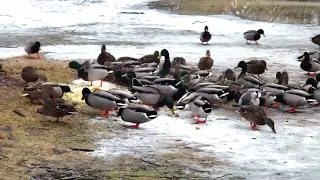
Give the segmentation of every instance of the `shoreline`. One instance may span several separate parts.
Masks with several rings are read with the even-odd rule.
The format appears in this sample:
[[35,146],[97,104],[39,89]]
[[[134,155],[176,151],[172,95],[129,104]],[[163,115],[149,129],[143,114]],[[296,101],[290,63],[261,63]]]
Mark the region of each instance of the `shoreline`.
[[194,0],[159,0],[157,1],[153,1],[148,3],[148,7],[152,9],[156,9],[163,10],[182,15],[234,15],[241,18],[250,20],[268,22],[274,22],[292,24],[311,24],[320,25],[320,3],[315,0],[310,2],[303,2],[296,0],[265,0],[267,1],[259,0],[229,0],[225,1],[221,0],[216,1],[206,0],[200,3]]

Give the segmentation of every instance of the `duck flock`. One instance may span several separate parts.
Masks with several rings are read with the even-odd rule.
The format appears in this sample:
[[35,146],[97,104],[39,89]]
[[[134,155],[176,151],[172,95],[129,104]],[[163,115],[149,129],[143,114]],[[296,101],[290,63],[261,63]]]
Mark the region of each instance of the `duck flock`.
[[[91,90],[87,87],[82,89],[82,99],[90,107],[103,111],[100,115],[105,118],[109,118],[109,112],[116,110],[121,119],[126,122],[135,123],[132,127],[138,128],[139,124],[148,122],[158,117],[158,111],[161,106],[169,109],[173,115],[177,115],[175,110],[190,111],[195,120],[195,124],[206,123],[207,118],[214,110],[216,105],[236,102],[237,110],[244,120],[249,122],[253,130],[258,130],[257,125],[268,125],[274,133],[276,133],[274,121],[267,116],[268,107],[277,107],[280,103],[290,107],[289,112],[295,113],[298,106],[320,105],[320,72],[317,76],[315,73],[320,70],[320,57],[319,52],[306,52],[297,59],[301,62],[300,67],[310,76],[302,86],[293,86],[288,84],[289,76],[285,71],[276,73],[276,81],[267,83],[258,76],[267,70],[267,63],[263,60],[240,61],[234,69],[241,68],[241,73],[237,76],[232,69],[227,69],[217,78],[212,75],[211,69],[214,63],[209,50],[206,51],[206,56],[200,58],[197,67],[189,65],[183,57],[176,57],[171,60],[168,49],[164,49],[139,58],[125,57],[116,58],[106,50],[106,46],[102,45],[101,52],[95,61],[87,61],[81,64],[75,61],[69,62],[69,67],[77,71],[78,77],[89,82],[100,80],[102,85],[105,80],[127,88],[104,91],[98,87]],[[29,66],[22,68],[21,78],[27,82],[21,95],[29,98],[33,104],[43,104],[42,108],[37,110],[38,113],[57,118],[57,122],[63,116],[73,114],[77,112],[73,104],[61,99],[65,93],[72,92],[71,87],[47,81],[46,76],[37,72],[36,68]],[[260,29],[247,31],[243,35],[246,41],[253,41],[257,43],[264,31]],[[29,42],[25,48],[26,54],[37,54],[39,59],[40,42]],[[200,42],[208,44],[211,36],[206,25],[200,36]],[[320,46],[320,34],[310,40]],[[164,56],[164,62],[161,62],[160,58]],[[305,89],[307,84],[312,86]]]

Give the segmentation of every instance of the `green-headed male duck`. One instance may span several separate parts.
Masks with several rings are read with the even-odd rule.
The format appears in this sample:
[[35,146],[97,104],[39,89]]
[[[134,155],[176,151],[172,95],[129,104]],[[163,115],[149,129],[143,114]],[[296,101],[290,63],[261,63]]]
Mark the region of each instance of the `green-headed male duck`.
[[46,76],[42,74],[37,72],[35,68],[31,66],[27,66],[23,68],[21,73],[21,77],[24,81],[29,82],[34,82],[39,80],[46,81],[47,81],[47,77]]
[[[301,69],[308,72],[306,75],[312,76],[316,76],[315,72],[316,72],[320,70],[320,63],[317,59],[311,58],[310,57],[308,53],[306,52],[304,52],[303,56],[300,57],[300,60],[302,60],[300,65]],[[310,72],[314,72],[313,74],[310,74]]]
[[292,108],[288,111],[292,113],[296,112],[296,108],[300,106],[304,106],[308,104],[309,102],[313,102],[315,101],[312,96],[312,95],[302,90],[294,89],[292,89],[285,91],[283,95],[283,99],[288,106]]
[[206,51],[206,55],[205,57],[201,57],[198,63],[198,68],[201,70],[211,70],[212,67],[214,63],[213,58],[212,60],[210,50],[208,50]]
[[118,116],[121,116],[121,119],[126,122],[135,123],[136,125],[130,127],[137,128],[138,128],[140,124],[148,122],[158,117],[157,111],[154,109],[150,107],[142,105],[136,104],[131,104],[128,106],[124,107],[120,107],[118,111]]
[[103,117],[108,118],[109,116],[109,111],[115,110],[119,107],[124,106],[126,106],[126,104],[124,100],[119,97],[115,95],[102,90],[98,90],[91,92],[92,91],[88,88],[83,88],[82,91],[82,100],[85,100],[86,104],[90,106],[91,107],[101,110],[103,110],[106,112],[99,114]]
[[92,64],[88,66],[84,67],[79,64],[78,62],[74,61],[73,61],[69,63],[69,67],[78,71],[78,77],[81,78],[86,81],[90,81],[92,86],[92,81],[99,80],[101,81],[100,86],[101,88],[102,84],[102,81],[111,73],[113,72],[107,67],[102,65],[96,64]]
[[160,55],[165,57],[165,60],[162,66],[162,68],[159,73],[161,77],[163,77],[167,75],[168,74],[169,74],[171,67],[170,57],[169,53],[167,49],[163,49],[160,54]]
[[208,28],[207,24],[204,28],[204,30],[200,35],[200,40],[202,43],[202,45],[205,41],[208,45],[208,43],[211,39],[212,36],[211,35],[209,31],[208,32]]
[[98,64],[103,65],[105,65],[111,62],[112,62],[116,61],[115,57],[111,54],[108,52],[106,52],[106,46],[103,44],[101,47],[101,52],[98,57],[97,60]]
[[250,106],[241,106],[239,112],[242,117],[243,118],[248,121],[249,121],[252,129],[254,130],[258,130],[257,127],[257,125],[267,125],[271,128],[274,133],[276,133],[274,125],[274,121],[272,119],[268,118],[266,114],[263,109],[258,106],[252,105],[248,105]]
[[39,41],[35,41],[37,42],[30,42],[26,44],[24,49],[27,54],[28,54],[29,58],[33,58],[29,55],[32,54],[37,54],[39,60],[41,60],[40,56],[39,55],[40,47],[41,45]]
[[320,85],[319,81],[316,81],[318,80],[312,78],[308,78],[304,86],[308,85],[312,85],[311,89],[309,91],[311,94],[312,92],[314,99],[319,103],[317,104],[319,107],[320,103]]
[[255,41],[257,45],[258,44],[260,43],[257,42],[261,37],[262,34],[265,38],[264,30],[260,29],[259,30],[255,31],[257,30],[249,30],[245,32],[244,33],[243,35],[246,40],[247,45],[248,43],[248,41]]

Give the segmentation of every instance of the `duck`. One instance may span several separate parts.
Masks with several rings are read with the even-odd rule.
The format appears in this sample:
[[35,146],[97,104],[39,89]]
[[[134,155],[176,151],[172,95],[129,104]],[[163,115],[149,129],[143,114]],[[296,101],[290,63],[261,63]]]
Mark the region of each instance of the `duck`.
[[275,134],[276,132],[274,125],[274,121],[268,117],[267,116],[263,109],[258,106],[254,105],[250,105],[246,106],[241,106],[239,112],[242,117],[246,120],[250,122],[251,128],[254,130],[258,130],[257,125],[268,125]]
[[290,86],[288,84],[289,80],[289,76],[287,72],[285,71],[281,72],[277,72],[276,74],[276,78],[275,82],[280,85],[286,86]]
[[170,57],[169,53],[167,49],[163,49],[160,54],[160,55],[165,57],[165,60],[162,66],[162,68],[159,72],[159,75],[162,77],[167,76],[165,75],[169,74],[171,67]]
[[242,68],[242,70],[238,76],[238,78],[236,82],[241,85],[242,85],[243,88],[258,88],[266,83],[266,82],[259,78],[252,75],[248,75],[246,72],[246,68]]
[[57,83],[53,82],[42,82],[38,83],[32,83],[26,84],[25,88],[23,89],[26,91],[30,90],[45,89],[52,89],[52,93],[50,94],[50,98],[54,99],[55,98],[62,98],[65,92],[66,93],[73,93],[68,85],[61,85]]
[[320,104],[320,85],[319,81],[316,81],[318,80],[312,78],[308,78],[306,81],[305,85],[304,86],[308,85],[312,85],[312,87],[310,89],[310,93],[312,93],[314,98],[318,103],[317,106],[319,106]]
[[[199,97],[201,98],[198,98],[191,103],[190,107],[192,115],[197,118],[197,120],[195,124],[206,123],[207,118],[210,114],[212,112],[212,108],[209,102],[204,98],[200,96]],[[204,118],[205,119],[204,121],[200,121],[200,118]]]
[[222,84],[227,80],[234,81],[236,81],[236,74],[232,71],[234,70],[232,70],[228,68],[229,69],[227,69],[221,73],[223,74],[219,76],[218,79]]
[[[313,59],[318,59],[316,60],[320,61],[320,53],[316,51],[312,51],[310,52],[306,52],[308,53],[310,58]],[[297,61],[301,62],[302,61],[302,57],[305,55],[303,54],[297,57]]]
[[37,54],[38,59],[41,60],[40,56],[39,55],[40,48],[41,44],[39,41],[34,41],[36,42],[30,42],[26,44],[24,49],[27,54],[28,54],[29,58],[33,58],[29,55],[32,54]]
[[122,56],[124,57],[120,57],[115,61],[118,62],[123,62],[132,61],[136,61],[137,63],[138,59],[136,58],[135,58],[127,56]]
[[198,68],[201,70],[211,70],[212,67],[214,63],[213,58],[212,60],[210,50],[207,50],[206,53],[206,57],[204,57],[200,58],[200,59],[198,63]]
[[44,104],[42,108],[38,109],[37,108],[37,113],[41,113],[40,114],[52,117],[56,117],[56,122],[59,122],[59,118],[69,115],[73,115],[73,114],[77,113],[77,111],[73,104],[70,103],[64,100],[59,98],[55,99],[50,99],[47,97],[48,98],[44,98]]
[[154,109],[158,109],[158,108],[163,106],[167,106],[173,115],[175,115],[174,103],[170,98],[170,94],[169,96],[165,96],[165,94],[160,90],[161,88],[158,89],[156,86],[142,86],[140,82],[135,78],[131,80],[133,85],[129,90],[134,94],[132,95],[136,97],[140,100],[145,104],[150,106],[154,108]]
[[[310,58],[309,54],[306,52],[304,52],[303,56],[300,57],[300,60],[302,60],[300,65],[301,69],[308,72],[306,75],[312,76],[316,76],[315,72],[316,72],[320,70],[320,62],[317,60],[313,58]],[[313,74],[310,74],[310,72],[314,72]]]
[[50,86],[44,86],[37,84],[33,85],[35,84],[29,85],[31,84],[26,84],[24,88],[22,94],[21,92],[20,96],[29,98],[31,102],[31,103],[36,104],[44,104],[44,98],[46,95],[50,95],[51,96],[54,92],[53,93],[53,88]]
[[140,101],[137,97],[133,95],[129,92],[119,89],[111,89],[107,91],[107,92],[119,97],[124,100],[126,104],[135,103],[141,103],[141,99]]
[[115,57],[111,54],[108,52],[106,52],[106,47],[104,43],[101,47],[101,53],[98,55],[97,60],[98,64],[103,65],[110,64],[108,63],[112,62],[116,61]]
[[246,40],[246,43],[249,44],[248,40],[249,41],[255,41],[257,45],[258,44],[260,43],[257,42],[261,37],[262,34],[265,38],[264,30],[262,29],[258,29],[260,30],[255,31],[257,30],[249,30],[245,32],[244,33],[243,35]]
[[114,73],[107,67],[102,65],[96,64],[92,64],[85,67],[81,66],[78,62],[74,61],[72,61],[69,63],[69,67],[73,69],[76,69],[78,73],[78,77],[81,78],[86,81],[90,81],[92,86],[92,81],[99,80],[101,81],[100,86],[101,88],[104,78],[106,78],[110,73]]
[[259,99],[260,100],[259,105],[260,106],[266,107],[265,108],[264,110],[267,114],[268,110],[268,107],[272,105],[274,105],[271,107],[274,107],[275,101],[276,97],[277,99],[276,94],[275,96],[272,92],[264,91],[260,91],[261,95]]
[[174,66],[177,64],[182,65],[187,65],[186,62],[185,58],[181,57],[174,57],[171,63],[173,67]]
[[129,105],[124,107],[120,107],[118,111],[117,116],[121,116],[121,119],[126,122],[134,123],[136,124],[130,127],[134,128],[139,128],[139,125],[143,123],[146,123],[158,117],[158,114],[156,110],[148,106],[137,104],[131,104]]
[[289,112],[294,113],[296,112],[296,108],[300,106],[304,106],[308,104],[309,102],[313,102],[316,100],[312,99],[312,95],[302,90],[296,89],[291,89],[286,91],[285,91],[283,95],[283,99],[288,106],[292,108],[289,111]]
[[153,54],[147,55],[144,56],[137,60],[140,62],[145,63],[151,63],[155,62],[155,63],[159,64],[160,62],[161,55],[160,55],[159,51],[155,51]]
[[235,69],[238,68],[242,68],[242,71],[244,71],[251,74],[257,74],[259,78],[259,75],[264,73],[267,69],[266,62],[265,60],[251,60],[247,62],[243,61],[240,61]]
[[86,104],[90,106],[91,107],[101,110],[104,110],[105,112],[100,114],[102,117],[107,118],[109,117],[109,111],[111,111],[117,109],[118,107],[125,106],[127,105],[124,100],[119,97],[115,95],[102,90],[96,90],[92,92],[91,91],[89,88],[83,88],[82,91],[82,99],[80,100],[85,100]]
[[205,41],[208,45],[208,43],[211,39],[211,35],[209,31],[208,32],[208,28],[207,24],[204,28],[204,33],[203,31],[200,35],[200,40],[202,43],[202,45]]
[[320,47],[320,34],[317,35],[311,38],[311,40],[314,44],[319,45],[319,49]]
[[248,105],[252,104],[258,106],[259,106],[260,102],[261,92],[257,89],[246,89],[247,92],[243,93],[240,97],[238,103],[239,106]]
[[42,74],[37,72],[35,67],[31,66],[27,66],[23,68],[21,74],[21,78],[26,82],[35,82],[39,80],[46,81],[47,81],[47,77],[46,76]]

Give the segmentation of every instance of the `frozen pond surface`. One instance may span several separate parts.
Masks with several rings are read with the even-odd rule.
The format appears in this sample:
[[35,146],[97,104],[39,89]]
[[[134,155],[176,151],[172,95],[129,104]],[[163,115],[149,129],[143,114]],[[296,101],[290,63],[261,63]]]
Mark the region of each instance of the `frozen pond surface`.
[[[233,16],[196,16],[176,15],[148,9],[146,0],[139,0],[105,1],[77,5],[77,0],[70,1],[46,0],[6,0],[6,3],[0,6],[0,56],[5,57],[24,54],[23,47],[25,43],[31,40],[39,40],[43,43],[42,51],[48,59],[92,59],[98,56],[101,44],[105,43],[109,52],[117,57],[124,56],[139,57],[164,48],[168,49],[172,58],[176,56],[183,56],[191,63],[196,63],[205,53],[209,49],[215,62],[215,69],[222,69],[228,67],[234,67],[238,61],[252,57],[266,58],[270,71],[264,76],[273,76],[274,71],[286,69],[293,78],[300,82],[306,80],[299,68],[299,63],[293,59],[305,51],[314,50],[319,48],[310,42],[310,37],[319,33],[319,26],[305,25],[294,25],[258,22],[243,20]],[[261,131],[253,131],[249,128],[249,124],[239,121],[240,116],[232,111],[217,110],[212,113],[207,124],[203,125],[197,130],[186,112],[180,113],[180,118],[169,117],[167,111],[160,111],[161,116],[155,120],[141,126],[140,130],[115,131],[120,137],[100,142],[101,146],[98,155],[106,156],[124,154],[153,153],[160,149],[166,149],[178,139],[199,146],[201,150],[220,159],[229,161],[232,165],[223,168],[225,172],[235,174],[250,179],[320,179],[320,148],[319,108],[310,108],[296,114],[280,113],[280,110],[270,110],[270,116],[276,123],[277,134],[273,134],[268,127],[260,127]],[[263,28],[267,37],[260,39],[261,45],[246,45],[242,35],[246,30]],[[199,41],[199,33],[203,31],[204,25],[208,25],[210,31],[213,36],[209,45],[202,45]],[[121,12],[142,12],[145,14],[121,14]]]

